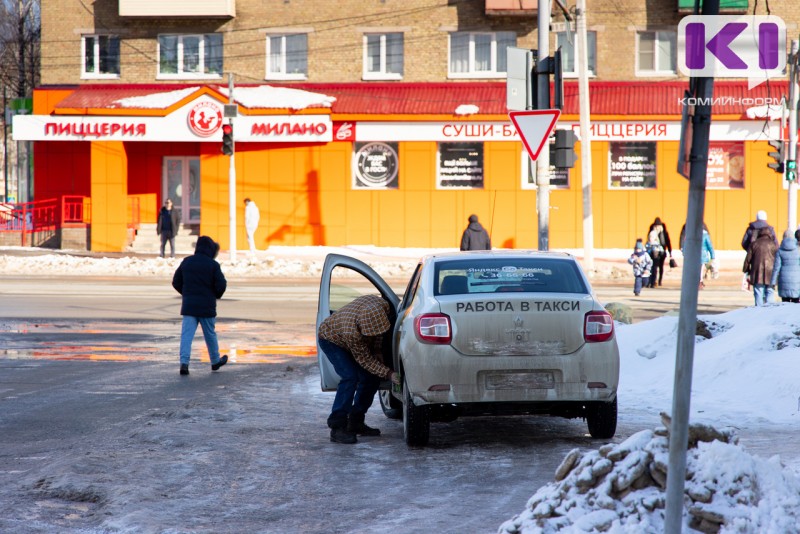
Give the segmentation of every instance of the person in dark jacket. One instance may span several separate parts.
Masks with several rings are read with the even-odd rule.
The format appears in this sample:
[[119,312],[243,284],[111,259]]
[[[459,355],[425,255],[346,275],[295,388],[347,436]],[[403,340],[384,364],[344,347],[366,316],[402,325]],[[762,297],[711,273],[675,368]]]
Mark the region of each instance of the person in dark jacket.
[[784,234],[782,242],[778,251],[775,257],[771,282],[772,287],[777,284],[777,291],[783,302],[791,302],[796,303],[800,302],[800,250],[794,235],[791,230],[787,230]]
[[774,242],[774,233],[771,229],[762,227],[753,235],[757,236],[750,245],[743,267],[743,272],[748,273],[748,280],[753,289],[756,306],[760,306],[774,301],[774,288],[771,284],[772,280],[775,257],[779,247]]
[[491,250],[491,241],[488,233],[483,226],[479,223],[477,215],[471,214],[468,219],[469,223],[462,235],[460,250],[464,251],[473,250]]
[[646,246],[647,250],[653,261],[653,267],[647,287],[654,288],[656,285],[661,286],[664,272],[664,265],[667,255],[672,258],[672,247],[670,237],[665,224],[661,221],[660,217],[656,217],[648,230],[648,241]]
[[175,258],[175,240],[179,227],[179,220],[177,210],[173,209],[173,202],[168,198],[165,202],[159,213],[157,224],[157,234],[161,237],[160,253],[160,257],[164,259],[166,243],[170,243],[171,258]]
[[756,220],[749,223],[741,243],[742,248],[746,251],[748,251],[751,244],[755,239],[756,237],[757,230],[766,229],[770,232],[776,248],[779,245],[775,231],[773,227],[767,223],[767,213],[763,210],[759,210],[757,213]]
[[188,375],[192,343],[198,324],[201,326],[208,351],[212,370],[215,371],[227,363],[228,359],[227,355],[220,357],[215,327],[216,311],[216,301],[222,297],[228,284],[216,259],[220,246],[208,236],[201,236],[197,241],[194,254],[183,259],[173,276],[172,285],[182,296],[181,316],[183,316],[180,346],[180,375]]

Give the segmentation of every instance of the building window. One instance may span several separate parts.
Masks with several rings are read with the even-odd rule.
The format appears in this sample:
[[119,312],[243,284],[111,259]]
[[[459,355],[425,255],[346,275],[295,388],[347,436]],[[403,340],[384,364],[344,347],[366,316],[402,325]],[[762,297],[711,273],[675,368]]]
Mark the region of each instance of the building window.
[[267,57],[266,78],[271,79],[306,79],[308,74],[307,60],[308,56],[308,42],[306,34],[291,34],[287,35],[273,35],[267,36]]
[[83,60],[81,77],[86,78],[118,78],[120,74],[120,46],[119,37],[115,36],[99,35],[87,35],[82,37],[82,44]]
[[[575,45],[577,37],[574,32],[570,32],[569,39],[567,32],[559,32],[557,35],[556,47],[561,47],[563,71],[564,76],[574,77],[578,75],[577,65],[575,61]],[[592,31],[587,31],[588,55],[588,75],[596,75],[596,32]]]
[[158,39],[159,55],[159,66],[158,79],[175,79],[221,77],[223,70],[223,42],[221,34],[207,34],[203,35],[160,35]]
[[484,189],[484,142],[439,142],[438,147],[437,182],[437,189]]
[[367,80],[386,79],[402,79],[404,63],[403,50],[404,38],[403,33],[387,33],[383,34],[365,34],[363,39],[364,49],[363,79]]
[[449,34],[449,68],[448,77],[453,78],[501,78],[506,76],[507,68],[507,47],[516,45],[516,34],[512,32],[480,33],[460,32],[454,32]]
[[677,36],[675,32],[669,31],[646,31],[637,33],[637,62],[636,67],[637,75],[670,75],[676,72],[677,53],[676,46]]

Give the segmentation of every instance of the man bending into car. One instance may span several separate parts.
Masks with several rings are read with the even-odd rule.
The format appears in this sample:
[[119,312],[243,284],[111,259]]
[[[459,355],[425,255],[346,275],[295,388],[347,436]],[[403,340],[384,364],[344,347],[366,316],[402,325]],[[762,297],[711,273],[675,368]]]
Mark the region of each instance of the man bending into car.
[[365,414],[372,404],[381,380],[386,378],[399,385],[399,375],[384,365],[381,350],[383,335],[390,330],[390,304],[379,295],[363,295],[346,305],[325,319],[320,325],[318,331],[319,345],[341,379],[338,385],[331,412],[326,422],[331,430],[330,437],[331,442],[350,444],[357,442],[357,435],[368,436],[379,436],[381,430],[365,425]]

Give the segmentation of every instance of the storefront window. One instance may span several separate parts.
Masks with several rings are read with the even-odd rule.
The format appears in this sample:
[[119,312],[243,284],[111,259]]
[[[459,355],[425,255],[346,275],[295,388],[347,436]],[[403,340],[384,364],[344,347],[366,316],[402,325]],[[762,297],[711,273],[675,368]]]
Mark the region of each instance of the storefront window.
[[733,141],[729,142],[719,142],[711,141],[709,145],[708,160],[706,178],[706,188],[711,189],[744,189],[744,142]]
[[656,189],[656,142],[610,142],[609,175],[609,189]]
[[353,167],[353,189],[397,189],[399,165],[398,142],[360,142],[354,144]]
[[484,147],[482,142],[466,143],[451,143],[443,142],[438,144],[437,189],[484,189]]

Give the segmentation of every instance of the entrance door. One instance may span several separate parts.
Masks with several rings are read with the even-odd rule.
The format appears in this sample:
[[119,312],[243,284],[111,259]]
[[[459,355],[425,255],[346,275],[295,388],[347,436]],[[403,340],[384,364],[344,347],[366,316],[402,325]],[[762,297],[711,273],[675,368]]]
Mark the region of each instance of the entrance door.
[[165,157],[162,180],[163,186],[163,199],[172,198],[174,209],[178,210],[181,224],[200,224],[200,162],[198,157]]

